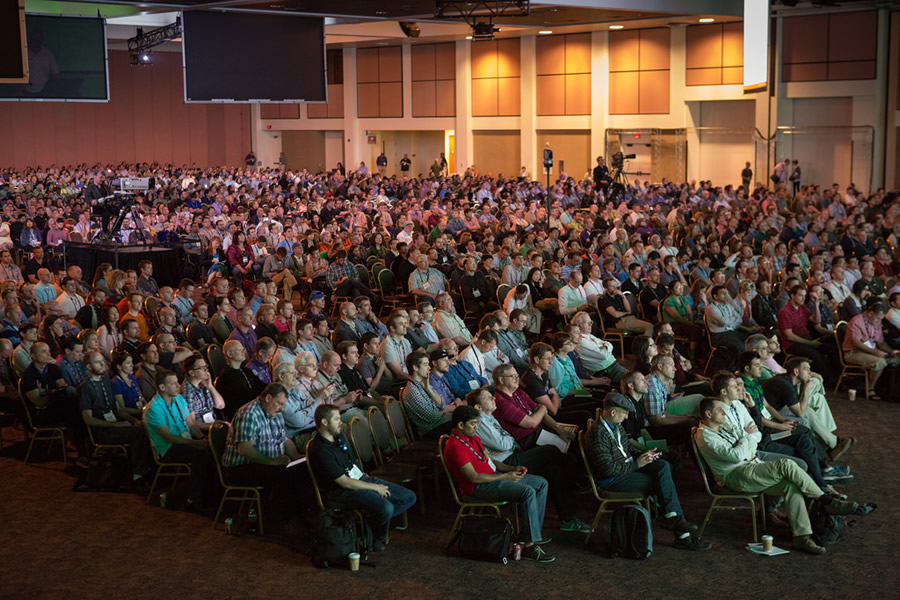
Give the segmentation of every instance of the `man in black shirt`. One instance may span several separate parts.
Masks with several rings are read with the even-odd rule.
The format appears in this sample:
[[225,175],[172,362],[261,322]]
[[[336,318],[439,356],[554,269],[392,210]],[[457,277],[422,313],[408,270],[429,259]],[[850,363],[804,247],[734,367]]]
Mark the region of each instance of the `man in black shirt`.
[[400,165],[401,171],[404,175],[408,175],[412,161],[405,153],[400,161]]
[[248,354],[239,340],[228,340],[225,344],[223,350],[227,363],[215,381],[215,386],[225,401],[224,417],[230,421],[239,408],[256,397],[262,391],[265,386],[248,367],[243,366]]
[[80,406],[82,417],[86,426],[91,428],[98,443],[109,444],[123,444],[129,446],[128,455],[130,459],[132,471],[135,480],[139,480],[148,476],[151,472],[148,440],[140,420],[129,415],[123,411],[119,412],[120,407],[116,401],[111,381],[107,375],[106,362],[101,353],[96,351],[88,353],[84,360],[88,370],[88,377],[80,386]]
[[325,497],[326,506],[342,507],[360,510],[365,513],[375,538],[373,549],[377,552],[384,552],[390,520],[406,511],[415,504],[416,497],[413,492],[401,486],[371,477],[363,472],[353,451],[343,436],[340,412],[336,406],[324,404],[316,408],[315,417],[317,435],[309,444],[308,459],[315,475],[316,481]]
[[605,160],[603,156],[598,156],[596,160],[598,165],[593,168],[593,177],[594,185],[605,190],[609,183],[610,177],[609,170],[605,163]]
[[639,297],[639,301],[643,310],[643,315],[646,320],[654,323],[658,321],[659,307],[660,303],[664,301],[668,294],[666,287],[661,284],[660,279],[660,271],[658,267],[654,266],[648,268],[647,273],[647,283],[641,290]]
[[48,264],[44,257],[44,250],[42,246],[35,246],[32,251],[32,258],[26,262],[22,271],[24,277],[27,282],[34,284],[38,283],[37,273],[40,268],[49,268]]
[[344,341],[339,343],[336,350],[341,358],[341,364],[338,375],[349,391],[359,390],[361,393],[355,403],[367,410],[371,406],[384,406],[381,397],[376,391],[370,391],[370,387],[358,368],[360,360],[360,353],[357,344],[351,341]]
[[522,374],[519,385],[537,404],[546,406],[550,415],[558,421],[583,425],[593,416],[589,408],[595,408],[597,404],[591,397],[581,398],[567,397],[564,406],[562,400],[550,381],[548,372],[554,359],[553,347],[545,343],[540,342],[532,345],[529,351],[531,357],[529,367]]
[[61,371],[52,358],[49,346],[43,342],[35,342],[30,348],[31,363],[23,372],[20,384],[26,399],[34,421],[38,425],[55,425],[64,422],[72,431],[75,443],[80,457],[86,457],[86,430],[78,410],[78,405],[74,400],[77,390],[67,386]]
[[90,302],[85,304],[75,315],[75,320],[82,329],[97,329],[100,324],[102,307],[106,299],[106,291],[101,288],[92,288],[90,296]]

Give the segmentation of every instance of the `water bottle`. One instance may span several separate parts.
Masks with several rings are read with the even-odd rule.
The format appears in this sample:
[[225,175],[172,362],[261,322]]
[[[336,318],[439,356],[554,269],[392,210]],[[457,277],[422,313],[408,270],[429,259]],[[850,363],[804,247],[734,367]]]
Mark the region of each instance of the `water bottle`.
[[248,529],[249,533],[253,534],[257,533],[258,516],[255,508],[250,508],[248,515]]

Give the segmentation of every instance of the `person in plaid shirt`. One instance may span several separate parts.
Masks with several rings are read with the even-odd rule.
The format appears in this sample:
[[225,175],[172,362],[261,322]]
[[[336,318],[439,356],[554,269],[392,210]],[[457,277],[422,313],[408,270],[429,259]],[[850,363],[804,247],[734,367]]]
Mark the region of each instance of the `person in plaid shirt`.
[[371,297],[371,292],[369,288],[360,281],[358,273],[354,265],[350,263],[346,260],[347,256],[346,251],[340,250],[334,255],[334,262],[331,263],[326,270],[326,282],[336,295],[340,296],[351,297],[364,296]]
[[303,494],[301,476],[302,470],[284,468],[287,464],[301,457],[294,443],[287,437],[282,413],[287,400],[287,390],[281,384],[273,383],[267,386],[258,397],[238,409],[233,419],[231,428],[228,433],[222,463],[227,473],[227,479],[235,485],[260,486],[265,488],[263,514],[274,514],[281,524],[290,519],[297,505],[297,499]]

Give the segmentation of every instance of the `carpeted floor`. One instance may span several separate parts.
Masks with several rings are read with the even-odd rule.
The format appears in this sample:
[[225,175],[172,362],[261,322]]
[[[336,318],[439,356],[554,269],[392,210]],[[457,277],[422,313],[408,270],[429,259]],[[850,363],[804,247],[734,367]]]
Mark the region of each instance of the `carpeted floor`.
[[[394,532],[387,553],[373,557],[377,568],[362,567],[358,573],[335,569],[316,570],[306,556],[310,540],[227,535],[222,526],[213,531],[210,517],[144,504],[144,497],[129,493],[71,492],[75,471],[63,473],[61,463],[51,461],[24,466],[21,430],[4,429],[4,449],[0,455],[2,523],[0,527],[0,598],[256,598],[292,595],[328,598],[370,596],[398,598],[595,598],[730,597],[873,598],[896,597],[900,576],[896,558],[898,476],[895,435],[900,419],[900,406],[894,403],[851,402],[832,400],[833,411],[844,433],[857,436],[859,444],[846,458],[857,480],[842,489],[854,499],[877,502],[879,509],[850,528],[845,538],[820,558],[798,553],[772,558],[753,556],[742,548],[751,536],[748,515],[717,514],[704,537],[715,545],[710,553],[688,553],[671,548],[671,533],[656,529],[654,556],[643,562],[604,558],[605,520],[587,549],[581,536],[559,533],[555,514],[549,514],[544,531],[555,539],[549,546],[558,557],[556,563],[540,565],[525,561],[504,566],[447,557],[442,550],[454,512],[449,502],[428,497],[428,515],[411,512],[408,532]],[[687,516],[699,524],[708,505],[694,466],[687,460],[678,485]],[[776,545],[790,548],[790,530],[770,527]],[[579,515],[588,522],[593,514],[593,499],[582,496]]]

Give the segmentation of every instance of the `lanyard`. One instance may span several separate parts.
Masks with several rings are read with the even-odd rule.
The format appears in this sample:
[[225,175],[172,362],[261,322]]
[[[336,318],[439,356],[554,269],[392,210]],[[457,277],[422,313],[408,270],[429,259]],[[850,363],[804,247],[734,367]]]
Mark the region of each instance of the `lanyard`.
[[114,403],[112,403],[101,380],[96,380],[90,379],[92,387],[98,384],[101,390],[104,399],[104,403],[105,407],[108,412],[114,412]]
[[480,460],[486,464],[490,464],[482,445],[481,453],[477,450],[467,442],[455,433],[453,433],[452,436],[465,446]]
[[626,462],[632,458],[625,452],[620,436],[617,427],[614,436],[613,432],[613,428],[604,418],[602,421],[605,428],[612,439],[616,442],[617,446],[621,453],[624,458],[626,458]]

